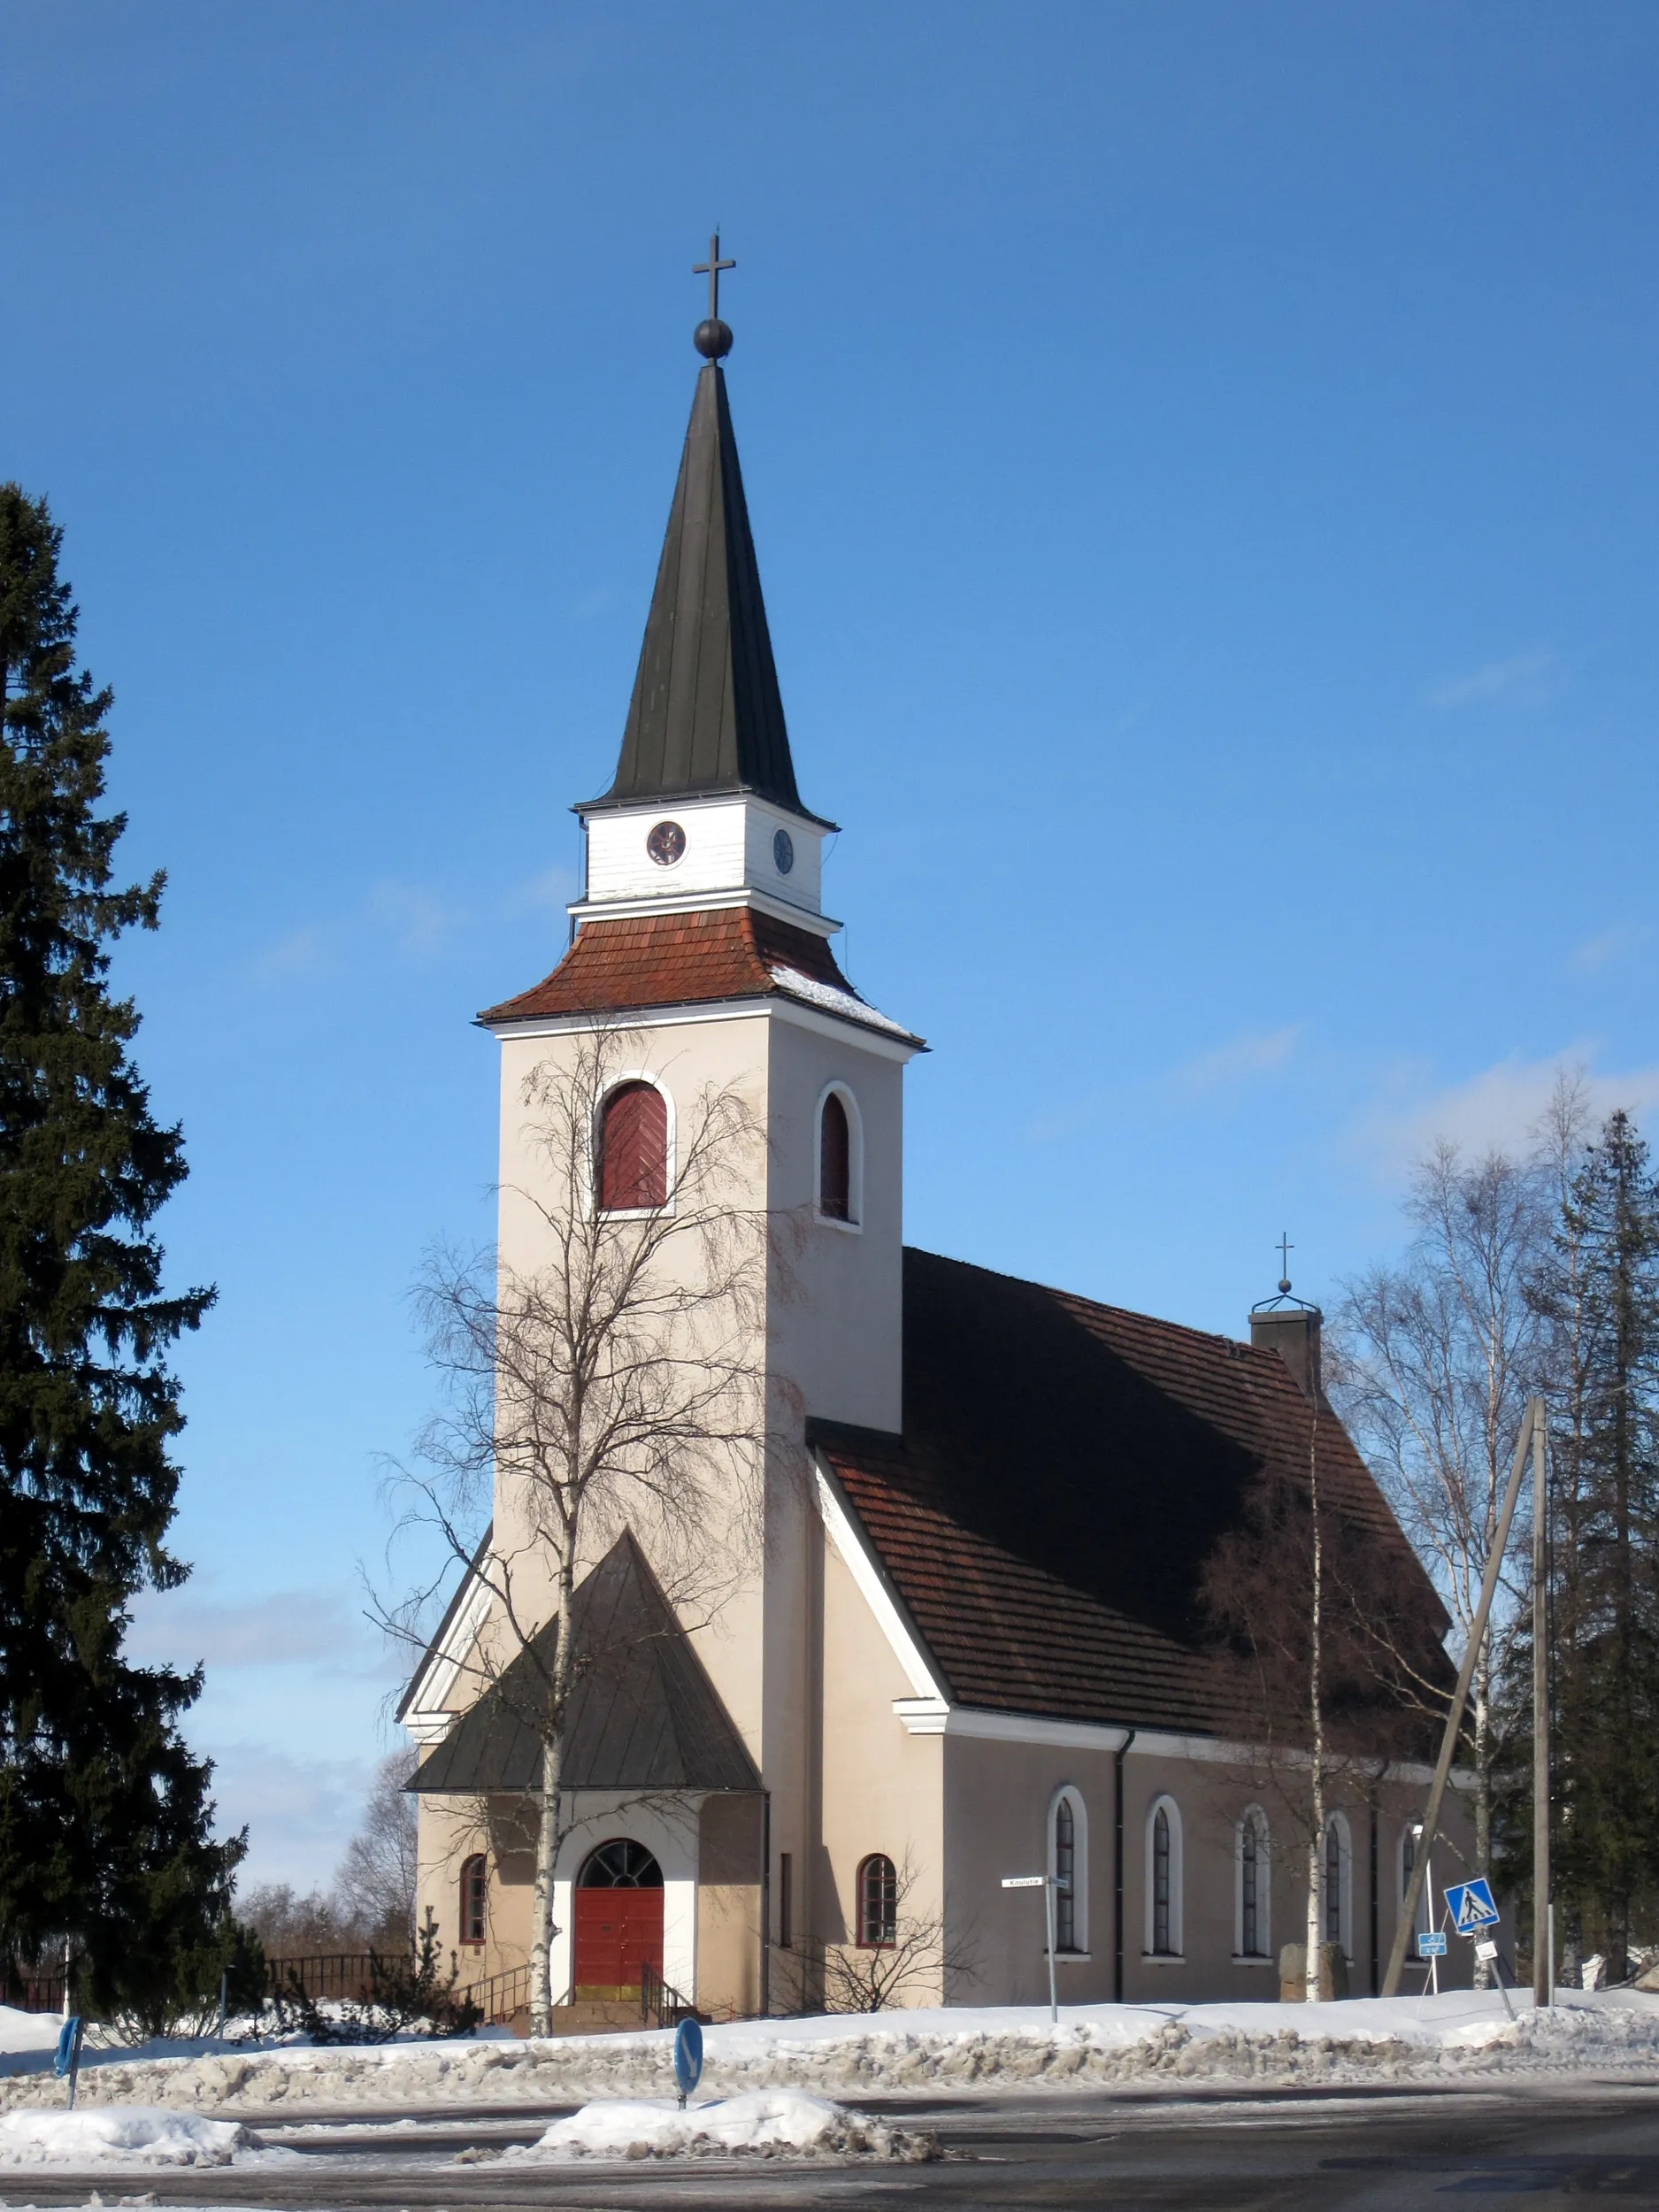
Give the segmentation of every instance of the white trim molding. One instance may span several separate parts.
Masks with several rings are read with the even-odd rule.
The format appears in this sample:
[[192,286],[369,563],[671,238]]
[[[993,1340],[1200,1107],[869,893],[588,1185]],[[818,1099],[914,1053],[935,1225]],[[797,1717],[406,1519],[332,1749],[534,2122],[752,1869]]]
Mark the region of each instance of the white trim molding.
[[923,1040],[869,1024],[852,1014],[830,1014],[780,995],[757,995],[729,1000],[687,1002],[657,1008],[629,1009],[612,1018],[597,1020],[589,1013],[483,1021],[480,1025],[502,1040],[569,1034],[601,1034],[621,1026],[635,1030],[764,1018],[783,1020],[845,1045],[849,1028],[856,1033],[862,1048],[902,1064],[927,1048]]
[[893,1709],[911,1734],[947,1735],[1048,1747],[1113,1753],[1122,1747],[1129,1733],[1128,1729],[953,1705],[942,1697],[894,1700]]
[[491,1592],[488,1580],[470,1563],[465,1576],[471,1586],[459,1603],[441,1642],[427,1652],[415,1678],[401,1724],[418,1747],[440,1742],[459,1715],[445,1706],[465,1659],[476,1641],[490,1608]]
[[[948,1714],[949,1709],[918,1637],[914,1634],[874,1557],[825,1471],[821,1456],[812,1455],[819,1511],[827,1534],[880,1627],[913,1692],[914,1697],[896,1703],[925,1707],[929,1713]],[[943,1728],[912,1729],[912,1733],[943,1733]]]

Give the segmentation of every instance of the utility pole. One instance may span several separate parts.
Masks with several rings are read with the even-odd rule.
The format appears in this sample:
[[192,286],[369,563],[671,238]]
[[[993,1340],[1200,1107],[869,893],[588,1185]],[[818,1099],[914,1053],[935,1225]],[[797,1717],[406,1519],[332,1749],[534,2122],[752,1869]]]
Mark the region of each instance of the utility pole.
[[1553,1930],[1551,1925],[1550,1785],[1548,1606],[1548,1529],[1545,1425],[1540,1402],[1533,1415],[1532,1432],[1533,1485],[1532,1574],[1532,1676],[1534,1739],[1533,1778],[1533,1990],[1535,2008],[1547,2008],[1553,2003]]
[[1528,1400],[1464,1656],[1448,1710],[1423,1824],[1425,1848],[1415,1864],[1399,1914],[1382,1993],[1386,1997],[1396,1996],[1430,1851],[1437,1834],[1440,1813],[1474,1671],[1509,1540],[1518,1492],[1526,1466],[1528,1443],[1537,1436],[1544,1423],[1544,1400],[1535,1395]]

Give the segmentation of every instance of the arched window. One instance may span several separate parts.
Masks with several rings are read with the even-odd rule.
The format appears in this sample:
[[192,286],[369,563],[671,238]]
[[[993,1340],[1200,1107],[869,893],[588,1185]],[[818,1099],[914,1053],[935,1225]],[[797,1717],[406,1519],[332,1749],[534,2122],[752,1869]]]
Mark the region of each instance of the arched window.
[[1327,1820],[1325,1839],[1324,1873],[1324,1941],[1340,1946],[1346,1955],[1352,1955],[1350,1905],[1351,1859],[1348,1827],[1344,1815],[1333,1812]]
[[852,1221],[852,1138],[847,1109],[841,1094],[832,1089],[824,1098],[820,1110],[819,1147],[818,1210],[825,1218],[844,1222]]
[[578,1886],[587,1888],[661,1888],[664,1885],[657,1861],[646,1847],[628,1839],[617,1839],[595,1848],[584,1863],[578,1878]]
[[1087,1816],[1082,1796],[1069,1784],[1056,1792],[1049,1812],[1049,1871],[1055,1881],[1055,1939],[1056,1954],[1083,1954],[1088,1948],[1087,1893]]
[[1269,1832],[1266,1818],[1260,1807],[1251,1807],[1240,1820],[1236,1833],[1236,1892],[1235,1953],[1239,1958],[1264,1959],[1271,1955]]
[[473,1855],[463,1863],[460,1877],[460,1941],[469,1945],[482,1945],[486,1939],[488,1908],[488,1886],[487,1861],[483,1855]]
[[1182,1839],[1179,1810],[1172,1799],[1165,1795],[1155,1801],[1148,1816],[1147,1833],[1147,1887],[1146,1952],[1152,1957],[1180,1957],[1182,1947]]
[[893,1861],[884,1855],[871,1855],[859,1864],[856,1878],[857,1912],[857,1943],[864,1947],[891,1947],[896,1941],[897,1896],[896,1871]]
[[668,1173],[668,1122],[666,1102],[662,1093],[649,1083],[635,1080],[622,1084],[608,1094],[603,1106],[599,1140],[599,1187],[601,1209],[609,1211],[635,1211],[658,1208],[666,1204]]

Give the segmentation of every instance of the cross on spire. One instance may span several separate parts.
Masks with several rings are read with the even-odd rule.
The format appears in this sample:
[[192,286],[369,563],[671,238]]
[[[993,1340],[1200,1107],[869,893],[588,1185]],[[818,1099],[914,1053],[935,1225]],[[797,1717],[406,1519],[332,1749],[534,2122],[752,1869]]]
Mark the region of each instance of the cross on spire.
[[710,294],[709,318],[711,321],[718,319],[718,282],[720,273],[735,268],[735,260],[720,258],[718,229],[710,235],[709,258],[704,264],[694,265],[693,273],[708,275]]
[[1281,1294],[1288,1294],[1290,1287],[1290,1281],[1288,1274],[1288,1252],[1294,1248],[1289,1240],[1286,1232],[1282,1233],[1279,1248],[1281,1254],[1281,1277],[1278,1286]]

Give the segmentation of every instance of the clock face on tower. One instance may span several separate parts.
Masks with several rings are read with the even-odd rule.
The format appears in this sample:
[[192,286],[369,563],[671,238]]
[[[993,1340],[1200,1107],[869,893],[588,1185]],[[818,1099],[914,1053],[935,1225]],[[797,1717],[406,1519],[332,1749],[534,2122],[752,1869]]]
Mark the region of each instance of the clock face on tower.
[[649,833],[646,842],[648,853],[654,862],[662,866],[671,866],[680,859],[686,850],[686,834],[681,826],[673,820],[664,820],[655,825]]
[[775,833],[773,842],[774,862],[779,873],[787,875],[793,868],[795,856],[792,839],[786,830],[780,828]]

